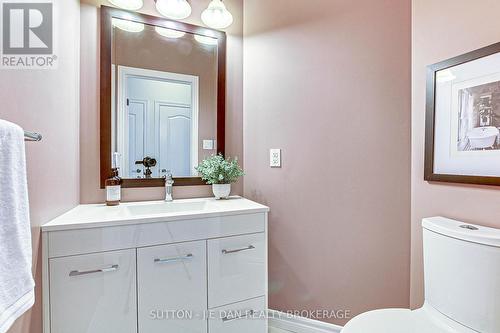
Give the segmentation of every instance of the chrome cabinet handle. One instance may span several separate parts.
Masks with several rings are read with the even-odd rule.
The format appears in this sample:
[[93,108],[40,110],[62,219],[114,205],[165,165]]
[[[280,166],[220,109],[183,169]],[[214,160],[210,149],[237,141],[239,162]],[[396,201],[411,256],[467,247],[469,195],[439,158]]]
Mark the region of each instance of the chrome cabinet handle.
[[222,317],[222,322],[226,323],[229,322],[237,320],[246,319],[253,315],[256,312],[253,310],[249,310],[251,311],[247,311],[244,315],[237,316],[235,317],[231,317],[227,316],[223,318]]
[[249,246],[245,248],[230,250],[223,249],[222,252],[224,254],[231,254],[255,249],[256,248],[252,245]]
[[103,273],[112,272],[118,270],[119,266],[120,265],[113,265],[108,267],[100,269],[85,271],[81,271],[75,270],[70,272],[69,275],[71,277],[85,275],[99,273]]
[[193,254],[187,254],[187,255],[179,257],[169,258],[163,258],[165,259],[158,258],[154,259],[154,263],[162,264],[167,263],[175,262],[193,259],[194,258]]

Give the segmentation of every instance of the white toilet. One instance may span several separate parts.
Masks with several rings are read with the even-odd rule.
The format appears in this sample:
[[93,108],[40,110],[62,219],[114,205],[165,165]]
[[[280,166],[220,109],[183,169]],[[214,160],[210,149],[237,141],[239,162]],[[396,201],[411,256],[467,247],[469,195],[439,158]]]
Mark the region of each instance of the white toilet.
[[355,317],[343,328],[342,333],[435,333],[440,332],[479,333],[500,333],[500,230],[468,224],[441,217],[435,217],[422,220],[425,276],[425,303],[423,307],[413,311],[406,309],[385,309],[368,312]]

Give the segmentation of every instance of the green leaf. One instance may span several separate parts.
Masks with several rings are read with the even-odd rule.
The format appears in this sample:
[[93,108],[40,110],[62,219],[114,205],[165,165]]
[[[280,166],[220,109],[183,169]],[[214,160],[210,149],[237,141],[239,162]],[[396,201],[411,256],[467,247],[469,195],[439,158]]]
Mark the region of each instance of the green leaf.
[[213,155],[203,160],[195,169],[200,174],[201,178],[207,182],[207,184],[228,184],[236,182],[238,178],[244,175],[244,173],[240,166],[239,166],[237,158],[231,159],[229,158],[225,159],[221,154]]

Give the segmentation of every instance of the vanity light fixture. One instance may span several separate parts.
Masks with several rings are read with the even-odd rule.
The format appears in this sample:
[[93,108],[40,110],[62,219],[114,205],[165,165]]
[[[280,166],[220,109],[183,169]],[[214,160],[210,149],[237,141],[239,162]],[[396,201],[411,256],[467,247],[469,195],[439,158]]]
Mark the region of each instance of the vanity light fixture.
[[128,10],[136,10],[140,9],[144,6],[143,0],[109,0],[110,3],[120,8],[122,8]]
[[160,14],[168,18],[178,20],[184,19],[190,16],[192,11],[191,6],[187,0],[155,0],[156,4],[156,8]]
[[135,33],[142,32],[145,28],[144,24],[128,20],[122,19],[113,18],[112,20],[112,24],[113,26],[125,31]]
[[202,12],[201,18],[204,24],[212,28],[217,29],[223,29],[229,27],[233,22],[233,17],[231,13],[227,9],[222,0],[212,0],[209,4],[207,9]]
[[218,45],[218,39],[216,38],[200,35],[195,34],[194,36],[195,40],[201,44],[207,45],[214,46]]
[[155,31],[160,35],[164,37],[175,39],[183,37],[185,34],[185,32],[171,29],[166,28],[157,26],[155,26]]

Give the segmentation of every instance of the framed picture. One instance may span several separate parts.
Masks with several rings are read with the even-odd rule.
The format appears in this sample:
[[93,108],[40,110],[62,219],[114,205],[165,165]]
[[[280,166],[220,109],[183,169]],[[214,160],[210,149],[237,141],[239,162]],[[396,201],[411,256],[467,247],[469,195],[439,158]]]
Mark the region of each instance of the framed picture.
[[500,185],[500,42],[475,51],[432,65],[427,68],[426,134],[425,147],[425,180],[460,183],[491,185]]

